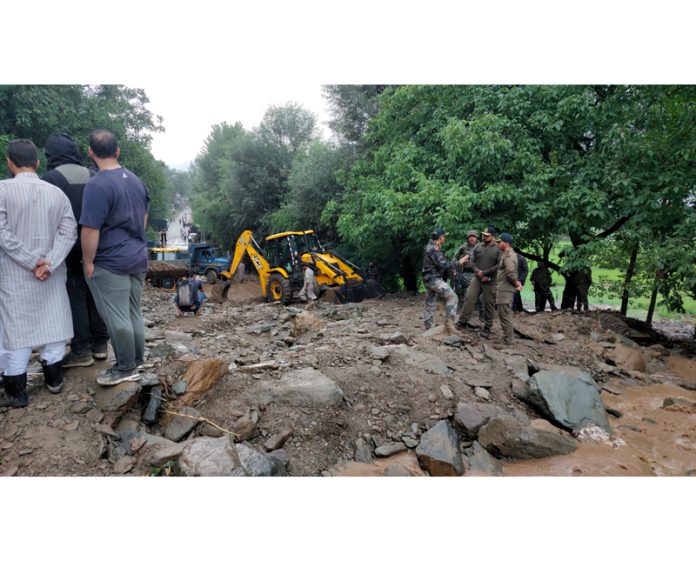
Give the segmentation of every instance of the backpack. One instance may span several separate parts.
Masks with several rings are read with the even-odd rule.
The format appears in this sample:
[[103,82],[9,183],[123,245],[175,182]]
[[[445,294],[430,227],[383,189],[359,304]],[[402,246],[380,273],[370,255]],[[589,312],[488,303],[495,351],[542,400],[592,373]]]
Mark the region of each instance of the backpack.
[[196,297],[194,289],[189,279],[183,279],[179,284],[177,288],[178,304],[180,307],[185,306],[189,307],[195,304]]

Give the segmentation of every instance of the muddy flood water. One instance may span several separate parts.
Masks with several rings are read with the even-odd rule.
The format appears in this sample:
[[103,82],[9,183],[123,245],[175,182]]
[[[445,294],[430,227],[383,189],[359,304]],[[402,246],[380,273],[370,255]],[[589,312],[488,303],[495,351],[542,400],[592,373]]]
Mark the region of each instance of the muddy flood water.
[[[615,383],[607,387],[612,391],[602,391],[602,398],[606,406],[623,414],[620,418],[610,417],[610,423],[614,432],[610,442],[582,442],[574,453],[565,455],[505,464],[504,474],[508,476],[569,476],[573,475],[586,476],[609,475],[613,476],[696,475],[696,393],[668,383],[643,386],[626,386]],[[663,406],[668,397],[675,401],[673,405]]]

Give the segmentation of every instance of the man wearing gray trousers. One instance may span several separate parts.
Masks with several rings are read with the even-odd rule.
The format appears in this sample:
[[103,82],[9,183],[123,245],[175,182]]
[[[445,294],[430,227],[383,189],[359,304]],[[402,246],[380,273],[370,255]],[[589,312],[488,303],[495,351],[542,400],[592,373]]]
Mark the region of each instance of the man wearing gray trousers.
[[97,384],[109,386],[126,381],[136,381],[140,379],[137,367],[144,362],[144,324],[140,308],[141,298],[147,266],[146,236],[145,231],[150,198],[146,186],[137,176],[119,164],[120,151],[114,134],[105,130],[95,130],[89,137],[89,154],[99,170],[85,185],[80,223],[82,227],[81,239],[85,277],[100,315],[106,324],[117,361],[112,367],[97,377]]

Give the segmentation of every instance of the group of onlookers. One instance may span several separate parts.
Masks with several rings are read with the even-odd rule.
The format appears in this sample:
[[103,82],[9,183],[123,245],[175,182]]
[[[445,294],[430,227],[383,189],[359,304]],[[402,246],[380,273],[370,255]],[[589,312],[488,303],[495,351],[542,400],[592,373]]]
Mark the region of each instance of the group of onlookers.
[[[147,266],[146,236],[145,232],[150,197],[147,188],[139,178],[119,163],[120,151],[115,134],[106,130],[95,130],[90,134],[88,155],[94,166],[86,167],[77,143],[65,132],[49,135],[44,148],[48,170],[40,179],[37,173],[40,162],[37,147],[28,139],[11,140],[7,148],[7,163],[11,178],[0,182],[0,367],[3,371],[4,396],[0,397],[0,407],[23,407],[27,405],[27,369],[33,348],[39,348],[45,386],[55,394],[63,389],[63,368],[86,366],[107,358],[109,339],[115,356],[114,365],[97,376],[97,383],[106,386],[139,379],[138,366],[144,362],[144,327],[140,303]],[[70,340],[70,353],[64,353]]]

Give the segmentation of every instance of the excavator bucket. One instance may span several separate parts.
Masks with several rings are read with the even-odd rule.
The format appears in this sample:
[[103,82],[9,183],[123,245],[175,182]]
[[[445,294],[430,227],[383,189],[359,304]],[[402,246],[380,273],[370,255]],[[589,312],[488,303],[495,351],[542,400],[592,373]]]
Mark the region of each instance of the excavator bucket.
[[321,301],[337,305],[344,303],[344,300],[342,300],[342,287],[324,287],[321,298]]
[[360,302],[365,299],[379,297],[383,295],[383,291],[377,282],[373,280],[369,280],[365,282],[353,282],[335,287],[326,287],[324,290],[323,300],[331,303],[338,304],[353,302]]

